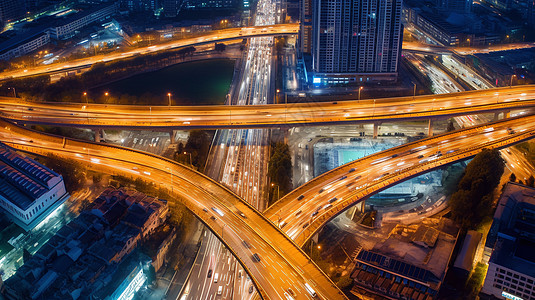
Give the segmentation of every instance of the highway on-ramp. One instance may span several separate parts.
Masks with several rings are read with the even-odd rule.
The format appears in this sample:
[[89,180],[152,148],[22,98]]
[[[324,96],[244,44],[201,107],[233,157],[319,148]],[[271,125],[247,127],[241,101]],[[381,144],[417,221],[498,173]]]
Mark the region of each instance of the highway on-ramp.
[[400,182],[437,168],[475,156],[484,148],[503,148],[533,138],[535,134],[535,115],[530,115],[485,124],[451,132],[399,146],[368,156],[341,166],[323,174],[309,181],[291,192],[267,209],[263,214],[268,218],[283,229],[289,237],[293,239],[297,245],[303,246],[307,240],[329,221],[352,205],[361,201],[376,193]]

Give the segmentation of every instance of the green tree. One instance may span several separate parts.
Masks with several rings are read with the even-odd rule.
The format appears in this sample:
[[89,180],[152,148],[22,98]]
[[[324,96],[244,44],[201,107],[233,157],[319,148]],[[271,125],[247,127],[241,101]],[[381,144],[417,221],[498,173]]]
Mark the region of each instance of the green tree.
[[207,131],[199,130],[192,130],[189,135],[188,140],[183,150],[187,154],[183,154],[183,152],[178,153],[178,160],[189,163],[190,161],[190,154],[191,156],[191,164],[197,168],[197,169],[202,170],[206,162],[209,152],[211,140],[211,135]]
[[353,279],[351,278],[349,274],[342,276],[337,280],[336,285],[342,290],[348,289],[348,288],[352,287],[353,283]]
[[291,191],[293,187],[292,182],[292,165],[290,151],[288,145],[283,143],[278,143],[273,146],[272,154],[269,161],[268,170],[268,175],[273,186],[271,193],[273,195],[280,194],[276,196],[281,197]]
[[517,179],[515,174],[513,173],[511,173],[509,180],[509,181],[513,182],[517,181],[515,180]]
[[455,128],[452,120],[450,119],[448,123],[446,131],[448,132],[456,130],[455,129]]
[[531,186],[529,187],[534,187],[535,185],[535,179],[533,175],[531,175],[528,179],[526,183],[526,185]]
[[498,151],[496,150],[483,149],[467,166],[465,172],[458,185],[458,189],[452,196],[449,203],[453,219],[457,221],[464,229],[472,228],[482,221],[484,217],[490,214],[492,206],[493,196],[494,189],[498,186],[500,179],[504,171],[504,163]]

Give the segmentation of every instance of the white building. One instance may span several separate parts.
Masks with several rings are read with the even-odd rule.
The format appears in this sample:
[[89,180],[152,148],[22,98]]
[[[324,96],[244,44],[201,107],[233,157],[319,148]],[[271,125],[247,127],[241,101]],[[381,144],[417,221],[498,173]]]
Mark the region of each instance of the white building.
[[48,32],[51,38],[58,40],[62,40],[67,39],[75,35],[76,31],[94,22],[105,20],[114,14],[118,11],[118,2],[114,2],[101,5],[89,10],[84,11],[67,17],[61,20],[55,25],[49,28]]
[[14,222],[25,230],[30,230],[43,220],[56,208],[66,200],[69,196],[65,188],[62,176],[31,159],[18,154],[4,144],[0,144],[0,206]]
[[12,58],[19,57],[34,51],[46,45],[50,42],[50,36],[41,29],[36,31],[35,31],[18,35],[0,44],[0,60],[8,60]]
[[485,252],[490,253],[487,273],[482,290],[483,293],[494,296],[500,299],[511,299],[515,300],[530,299],[535,299],[535,189],[514,183],[508,183],[503,192],[494,216],[493,223],[489,232],[485,246]]

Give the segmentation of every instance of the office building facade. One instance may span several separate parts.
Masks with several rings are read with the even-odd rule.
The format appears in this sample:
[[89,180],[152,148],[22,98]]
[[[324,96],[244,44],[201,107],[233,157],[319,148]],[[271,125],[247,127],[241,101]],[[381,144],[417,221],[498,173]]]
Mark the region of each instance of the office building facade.
[[314,74],[314,83],[342,83],[354,81],[387,80],[394,80],[397,76],[402,37],[402,26],[401,22],[402,6],[402,0],[314,0],[313,5],[312,67]]

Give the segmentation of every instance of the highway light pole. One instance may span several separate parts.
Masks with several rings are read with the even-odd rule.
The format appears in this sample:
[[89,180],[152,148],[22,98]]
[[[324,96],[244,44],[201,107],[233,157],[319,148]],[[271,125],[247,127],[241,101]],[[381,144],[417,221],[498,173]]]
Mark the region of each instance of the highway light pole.
[[83,96],[85,97],[86,103],[87,105],[88,103],[88,101],[87,92],[83,92]]
[[192,166],[192,158],[191,153],[185,152],[183,153],[184,155],[189,154],[189,159],[190,157],[189,163],[190,161],[190,166]]
[[358,98],[359,102],[361,98],[361,92],[363,88],[362,86],[361,86],[358,91]]
[[17,96],[16,95],[16,91],[15,87],[11,87],[7,88],[13,90],[13,95],[15,96],[12,96],[16,98]]
[[171,96],[172,94],[171,93],[167,93],[168,99],[168,106],[171,106]]
[[514,74],[512,76],[511,74],[510,83],[510,88],[512,88],[512,86],[513,78],[517,76]]
[[416,89],[416,84],[413,82],[412,81],[413,87],[413,101],[415,99]]
[[173,175],[172,168],[168,167],[165,168],[169,169],[171,176],[171,190],[173,194],[173,184],[174,186],[173,181]]

